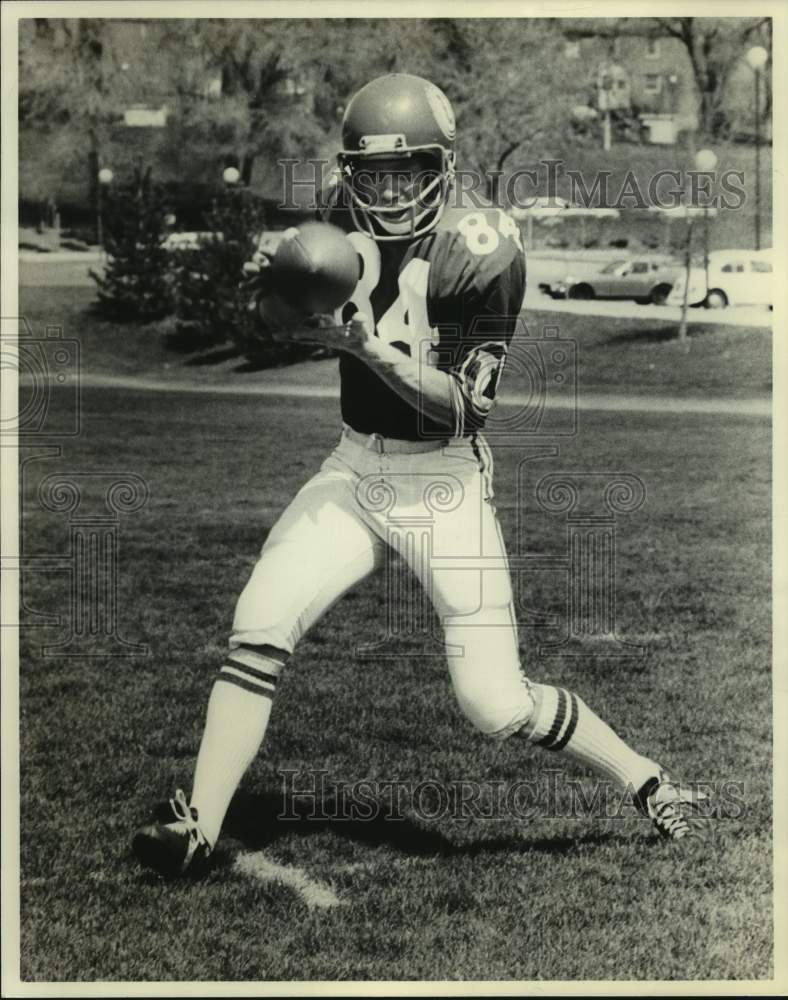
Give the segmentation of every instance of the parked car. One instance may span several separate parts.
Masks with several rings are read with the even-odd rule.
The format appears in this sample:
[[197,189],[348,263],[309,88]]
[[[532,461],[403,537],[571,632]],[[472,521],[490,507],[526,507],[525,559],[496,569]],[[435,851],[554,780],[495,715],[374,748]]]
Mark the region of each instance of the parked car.
[[214,237],[213,233],[209,231],[197,232],[183,232],[179,231],[170,233],[164,241],[162,247],[167,251],[198,250],[202,241],[210,239]]
[[[162,245],[167,251],[184,250],[198,250],[202,242],[218,237],[221,240],[221,235],[209,231],[195,232],[179,232],[170,233]],[[283,236],[284,231],[274,230],[266,230],[254,239],[259,248],[272,255],[274,254]]]
[[[772,274],[772,250],[730,250],[716,251],[709,254],[708,281],[707,285],[705,267],[692,266],[690,273],[688,304],[692,306],[704,305],[708,308],[723,308],[736,305],[765,305],[771,307],[773,299]],[[683,270],[674,285],[668,300],[669,304],[681,306],[684,298],[685,274]]]
[[681,264],[671,259],[645,258],[616,260],[604,266],[600,271],[583,276],[568,273],[562,280],[539,284],[540,289],[555,298],[588,299],[633,299],[640,303],[664,304],[667,300],[674,283],[681,272]]

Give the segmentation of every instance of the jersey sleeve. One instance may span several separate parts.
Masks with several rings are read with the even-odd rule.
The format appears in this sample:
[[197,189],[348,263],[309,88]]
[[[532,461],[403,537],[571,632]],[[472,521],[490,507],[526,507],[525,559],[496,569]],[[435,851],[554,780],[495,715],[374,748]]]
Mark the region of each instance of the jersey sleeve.
[[[485,235],[492,241],[489,231],[479,223],[458,230],[446,249],[435,290],[437,309],[442,330],[441,342],[447,349],[441,367],[449,374],[454,436],[461,437],[482,429],[494,404],[509,345],[516,329],[524,298],[526,280],[525,259],[516,224],[504,216],[507,221],[494,230],[495,239],[489,252],[482,252],[492,244],[483,242]],[[494,211],[482,213],[488,226],[501,218]]]
[[452,381],[451,389],[455,436],[459,437],[482,429],[494,404],[501,376],[505,365],[508,348],[514,334],[523,300],[525,276],[524,268],[513,265],[494,280],[487,292],[469,302],[467,313],[473,317],[472,328],[459,345],[456,361],[449,371]]

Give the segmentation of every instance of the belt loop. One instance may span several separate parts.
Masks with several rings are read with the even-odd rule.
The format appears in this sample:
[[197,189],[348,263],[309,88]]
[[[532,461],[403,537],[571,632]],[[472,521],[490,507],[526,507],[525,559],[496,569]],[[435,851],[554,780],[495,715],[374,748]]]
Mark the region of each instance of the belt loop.
[[380,455],[384,453],[384,440],[382,436],[376,432],[373,432],[369,437],[369,446]]

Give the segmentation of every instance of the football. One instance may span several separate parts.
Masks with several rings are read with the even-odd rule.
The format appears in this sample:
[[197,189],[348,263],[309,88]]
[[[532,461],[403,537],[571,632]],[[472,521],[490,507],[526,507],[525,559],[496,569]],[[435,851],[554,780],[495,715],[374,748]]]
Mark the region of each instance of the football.
[[287,303],[307,313],[331,313],[349,300],[356,286],[360,275],[359,256],[345,233],[335,225],[319,222],[308,222],[286,231],[272,261],[273,290]]

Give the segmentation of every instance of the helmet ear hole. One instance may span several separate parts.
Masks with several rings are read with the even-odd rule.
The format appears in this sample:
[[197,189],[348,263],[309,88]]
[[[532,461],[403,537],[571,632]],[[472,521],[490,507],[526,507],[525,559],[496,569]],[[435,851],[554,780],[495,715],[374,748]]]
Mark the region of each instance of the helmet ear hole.
[[359,281],[363,278],[364,274],[365,266],[363,257],[361,254],[357,254],[358,264],[358,279]]

